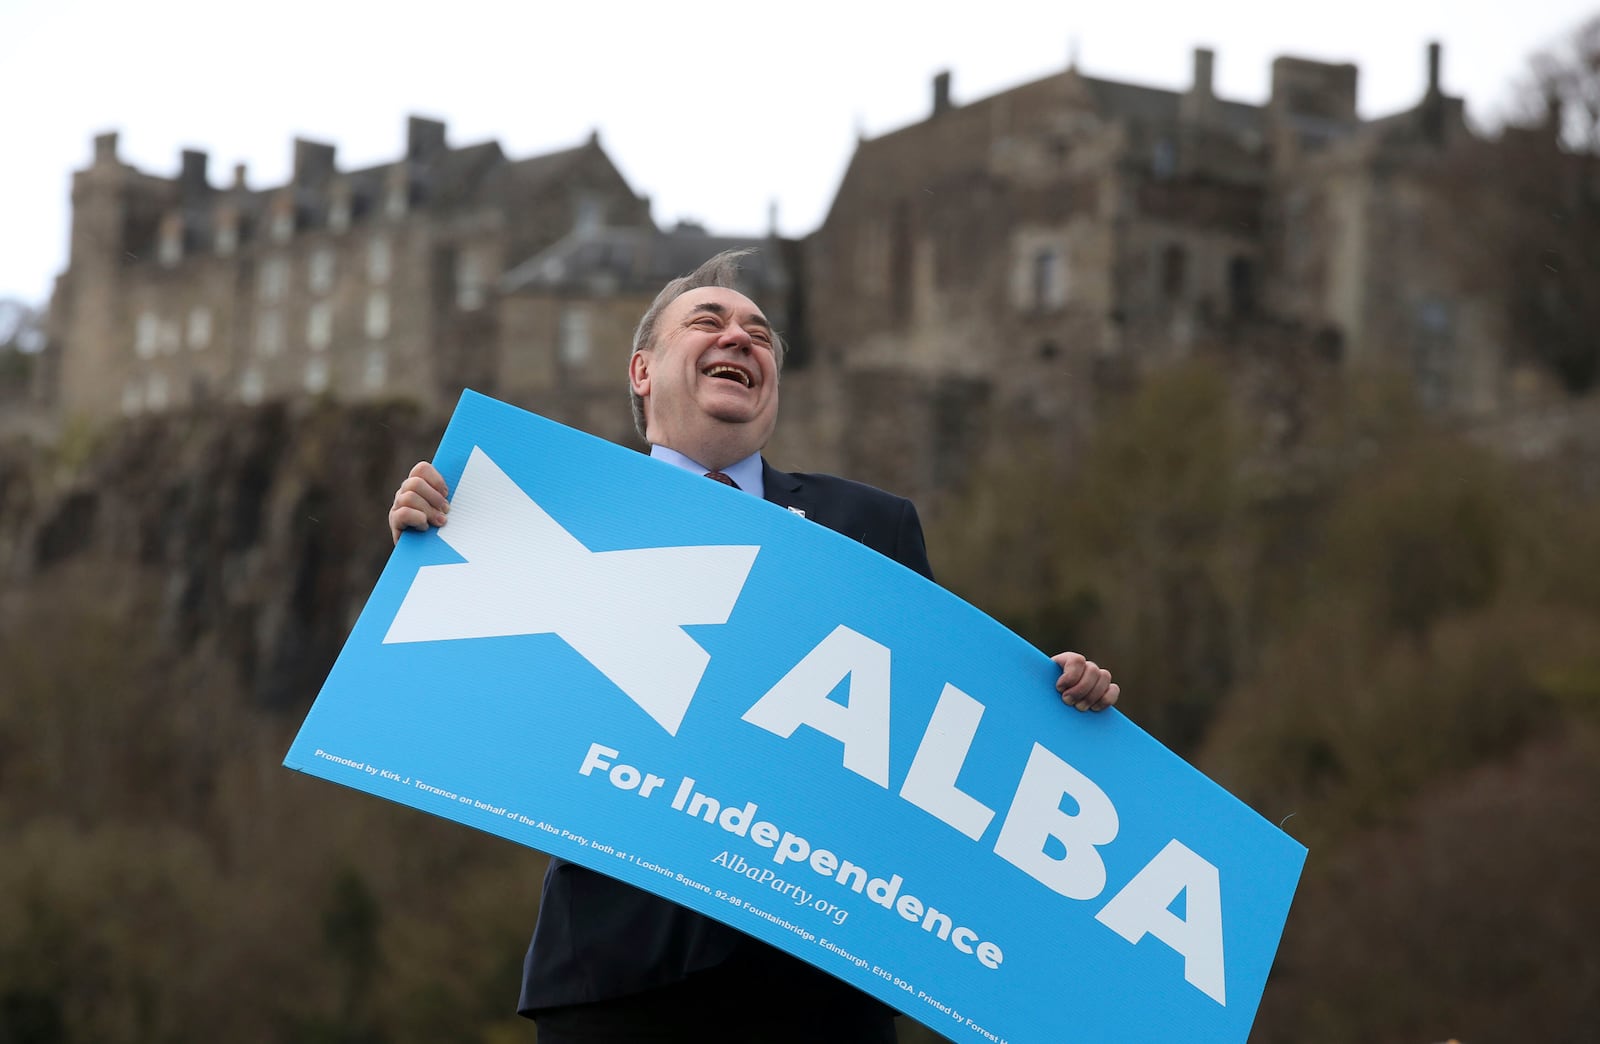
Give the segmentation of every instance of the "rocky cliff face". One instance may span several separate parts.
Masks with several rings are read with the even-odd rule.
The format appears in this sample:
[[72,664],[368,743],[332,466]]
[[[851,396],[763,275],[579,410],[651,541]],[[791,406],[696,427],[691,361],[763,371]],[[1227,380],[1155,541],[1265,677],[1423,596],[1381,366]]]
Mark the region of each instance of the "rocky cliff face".
[[[942,581],[1114,666],[1132,718],[1160,738],[1195,736],[1195,764],[1313,848],[1254,1035],[1266,1040],[1589,1040],[1598,1019],[1591,952],[1600,927],[1591,878],[1600,854],[1600,514],[1594,495],[1594,439],[1564,442],[1566,427],[1543,423],[1483,440],[1529,458],[1512,463],[1353,396],[1320,424],[1324,441],[1267,476],[1231,445],[1227,385],[1194,372],[1151,384],[1131,402],[1107,409],[1070,482],[1043,482],[1038,452],[994,470],[929,533]],[[49,444],[0,443],[0,1040],[234,1042],[512,1040],[529,1032],[511,1013],[543,860],[504,841],[282,769],[281,756],[390,551],[383,518],[398,479],[438,444],[443,419],[398,406],[227,409],[134,421]],[[942,408],[917,405],[909,387],[877,413],[867,387],[836,397],[786,383],[785,465],[828,469],[831,446],[868,446],[842,468],[909,492],[944,478],[933,461],[991,426],[955,388]],[[805,428],[806,407],[839,428]]]
[[0,601],[0,626],[45,596],[92,599],[117,612],[146,613],[165,652],[225,667],[259,706],[277,709],[306,706],[314,695],[390,551],[383,519],[394,488],[415,460],[429,457],[442,431],[442,420],[424,416],[413,406],[377,405],[364,407],[232,408],[119,423],[89,441],[43,448],[21,441],[0,446],[0,571],[6,586]]
[[[446,419],[414,404],[277,403],[259,407],[223,406],[125,420],[47,440],[0,433],[0,628],[54,598],[66,620],[97,608],[137,618],[174,665],[198,666],[267,710],[309,705],[390,553],[384,518],[394,490],[414,462],[433,456]],[[801,373],[785,379],[786,419],[783,436],[772,446],[775,462],[799,470],[839,470],[930,504],[961,475],[985,443],[986,410],[980,396],[953,396],[951,382],[870,382],[846,392]],[[622,439],[626,415],[618,393],[596,402],[574,399],[533,404],[544,414]],[[840,445],[874,447],[841,461]]]

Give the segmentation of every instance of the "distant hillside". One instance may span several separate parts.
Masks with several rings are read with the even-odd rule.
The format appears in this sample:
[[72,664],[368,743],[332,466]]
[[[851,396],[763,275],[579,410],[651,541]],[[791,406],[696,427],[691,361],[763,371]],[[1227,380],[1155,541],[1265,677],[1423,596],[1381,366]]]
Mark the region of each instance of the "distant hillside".
[[[1069,454],[1044,430],[995,436],[974,411],[942,422],[981,441],[944,448],[966,461],[924,514],[940,581],[1046,648],[1082,648],[1117,674],[1127,715],[1311,848],[1253,1041],[1589,1041],[1600,1018],[1591,951],[1600,926],[1592,879],[1600,852],[1600,499],[1593,454],[1568,420],[1478,433],[1495,451],[1437,427],[1394,388],[1323,387],[1272,432],[1213,366],[1180,365],[1097,407],[1095,424]],[[69,431],[54,445],[0,440],[0,1041],[499,1043],[531,1038],[511,1010],[545,860],[538,853],[284,770],[280,759],[390,551],[383,517],[398,479],[437,444],[443,421],[402,405],[228,408],[119,422],[93,436]],[[885,436],[849,473],[936,484],[939,469],[914,470],[883,416],[857,410]],[[797,439],[782,462],[812,467]],[[934,1039],[908,1023],[904,1044]]]
[[14,618],[41,589],[61,595],[68,575],[89,586],[84,592],[119,607],[140,607],[165,648],[227,665],[255,705],[286,710],[307,706],[388,554],[384,516],[394,488],[414,461],[429,456],[443,426],[408,406],[316,407],[301,405],[213,410],[126,421],[43,452],[18,442],[0,451],[0,506],[9,522],[0,538],[0,567],[7,579],[4,611]]

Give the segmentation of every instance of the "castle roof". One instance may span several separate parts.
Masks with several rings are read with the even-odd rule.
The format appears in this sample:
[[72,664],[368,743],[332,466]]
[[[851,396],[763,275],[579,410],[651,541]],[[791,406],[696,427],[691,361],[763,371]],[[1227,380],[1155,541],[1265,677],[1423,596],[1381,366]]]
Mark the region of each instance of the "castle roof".
[[263,225],[286,192],[291,195],[297,229],[326,226],[337,193],[347,194],[350,221],[358,223],[381,208],[386,196],[398,182],[405,187],[407,208],[421,207],[436,212],[458,211],[489,203],[500,204],[557,189],[580,172],[581,164],[601,148],[596,135],[579,145],[517,160],[508,160],[499,143],[492,140],[454,148],[443,143],[443,124],[412,118],[412,136],[407,155],[397,160],[341,171],[333,165],[333,146],[296,140],[297,171],[287,184],[259,188],[213,187],[201,177],[196,184],[185,183],[176,207],[182,214],[186,237],[201,242],[214,233],[218,203],[226,203],[238,215],[241,234],[247,238]]
[[665,282],[692,271],[715,254],[727,250],[752,249],[756,252],[742,260],[740,282],[756,290],[786,284],[789,278],[779,252],[779,241],[772,237],[713,236],[697,225],[682,223],[667,232],[651,227],[608,227],[574,232],[508,271],[500,282],[506,292],[529,291],[557,292],[573,289],[589,290],[599,284],[614,292],[657,292]]

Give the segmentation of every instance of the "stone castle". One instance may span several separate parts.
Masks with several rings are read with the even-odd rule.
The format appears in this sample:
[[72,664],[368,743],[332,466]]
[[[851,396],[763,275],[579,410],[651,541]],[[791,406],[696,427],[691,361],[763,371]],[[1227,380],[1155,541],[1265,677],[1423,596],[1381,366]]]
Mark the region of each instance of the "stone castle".
[[1290,57],[1273,61],[1270,98],[1260,107],[1222,99],[1213,91],[1214,52],[1196,49],[1190,86],[1181,93],[1091,77],[1074,68],[965,105],[953,102],[948,73],[935,78],[926,119],[859,144],[823,225],[806,238],[716,237],[695,226],[658,229],[646,198],[627,185],[595,137],[569,150],[513,161],[493,142],[454,147],[442,122],[412,117],[405,156],[370,169],[340,170],[333,145],[296,139],[290,182],[266,189],[212,183],[205,153],[185,151],[175,178],[144,174],[118,159],[116,134],[96,138],[93,164],[74,175],[70,265],[59,279],[48,322],[60,414],[94,419],[225,402],[328,396],[344,400],[407,398],[443,408],[467,385],[618,439],[628,437],[622,366],[634,322],[660,284],[722,248],[756,246],[749,287],[793,343],[784,429],[828,466],[855,444],[924,451],[915,486],[942,481],[941,446],[956,453],[985,414],[1046,421],[1090,409],[1091,392],[1200,351],[1302,353],[1334,366],[1378,364],[1408,372],[1428,406],[1465,417],[1493,415],[1539,391],[1539,378],[1517,367],[1507,309],[1485,285],[1464,209],[1489,205],[1457,171],[1463,150],[1498,148],[1468,127],[1461,99],[1442,93],[1438,45],[1427,51],[1427,89],[1412,109],[1370,121],[1357,115],[1357,68]]

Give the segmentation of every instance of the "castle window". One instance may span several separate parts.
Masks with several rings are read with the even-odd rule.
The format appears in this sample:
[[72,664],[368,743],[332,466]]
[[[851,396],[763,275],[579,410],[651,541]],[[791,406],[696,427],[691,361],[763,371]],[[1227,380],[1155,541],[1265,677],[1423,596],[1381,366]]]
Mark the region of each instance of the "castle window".
[[286,242],[292,238],[295,223],[293,207],[286,205],[280,205],[275,209],[270,221],[269,232],[273,241],[281,243]]
[[1182,246],[1174,243],[1166,245],[1161,256],[1161,289],[1163,297],[1168,300],[1174,300],[1182,296],[1186,278],[1186,252]]
[[158,262],[165,267],[175,267],[183,258],[183,226],[181,218],[176,215],[171,215],[161,223],[157,253]]
[[165,375],[158,373],[152,373],[147,377],[145,392],[145,406],[152,410],[161,410],[167,407],[169,399],[167,381]]
[[1254,310],[1256,290],[1254,265],[1248,257],[1236,256],[1229,263],[1228,276],[1229,296],[1232,314],[1236,316],[1250,315]]
[[308,286],[311,292],[317,294],[326,294],[333,286],[335,270],[335,255],[332,249],[325,247],[320,247],[311,254],[308,269]]
[[868,295],[880,296],[886,293],[888,288],[889,244],[887,225],[883,219],[868,219],[860,223],[855,257],[857,264],[857,282]]
[[249,367],[241,374],[239,389],[240,400],[249,405],[255,405],[262,401],[264,394],[263,380],[260,371],[254,367]]
[[229,256],[234,253],[238,245],[238,227],[235,219],[228,217],[220,219],[215,235],[214,248],[218,256]]
[[1065,305],[1067,296],[1067,274],[1063,254],[1058,248],[1051,247],[1039,250],[1034,254],[1032,270],[1032,298],[1034,306],[1041,311],[1056,311]]
[[312,350],[319,351],[325,350],[331,342],[333,312],[331,303],[327,301],[318,301],[312,305],[307,317],[306,340],[308,345]]
[[588,310],[582,306],[568,306],[561,312],[558,335],[558,350],[562,362],[569,366],[581,365],[588,360],[590,353],[590,330]]
[[1453,310],[1449,302],[1438,298],[1423,299],[1415,308],[1412,341],[1412,365],[1416,389],[1424,406],[1435,409],[1446,406],[1450,391],[1450,361],[1452,357],[1454,322]]
[[367,297],[364,328],[368,339],[377,340],[384,338],[389,330],[390,321],[389,298],[384,291],[374,291]]
[[268,310],[260,313],[257,318],[255,347],[258,353],[264,355],[277,355],[282,347],[282,326],[280,313],[275,310]]
[[363,375],[363,384],[368,391],[377,391],[383,388],[387,378],[387,352],[381,347],[372,347],[367,350]]
[[189,312],[187,326],[187,344],[193,350],[199,350],[209,347],[212,329],[211,315],[208,309],[204,307],[195,307]]
[[604,210],[599,200],[590,195],[583,195],[577,201],[575,212],[574,231],[581,236],[591,235],[603,226]]
[[156,354],[160,324],[158,316],[154,312],[146,311],[138,316],[135,326],[135,352],[141,358],[150,358]]
[[348,195],[342,194],[335,197],[330,204],[328,214],[328,225],[331,230],[337,233],[342,233],[349,228],[351,221],[351,207]]
[[376,235],[368,244],[367,271],[369,281],[375,285],[381,285],[389,280],[391,273],[391,252],[388,238]]
[[328,361],[325,356],[314,356],[307,361],[304,377],[304,384],[307,391],[312,394],[318,394],[328,389],[330,376]]
[[470,251],[462,251],[457,255],[455,268],[456,284],[456,303],[460,309],[469,311],[481,308],[485,299],[485,291],[482,264],[477,255]]
[[391,180],[386,190],[385,197],[385,215],[392,220],[398,220],[406,214],[409,203],[409,187],[407,182],[402,176]]
[[1176,171],[1177,163],[1177,153],[1173,142],[1166,138],[1160,138],[1153,144],[1151,155],[1151,172],[1157,179],[1167,179],[1172,177]]
[[287,288],[288,278],[288,260],[280,256],[268,258],[262,263],[258,279],[258,293],[263,302],[276,302],[282,298]]
[[891,216],[888,264],[888,286],[890,314],[899,322],[909,318],[913,300],[913,230],[910,206],[906,200],[898,200]]

